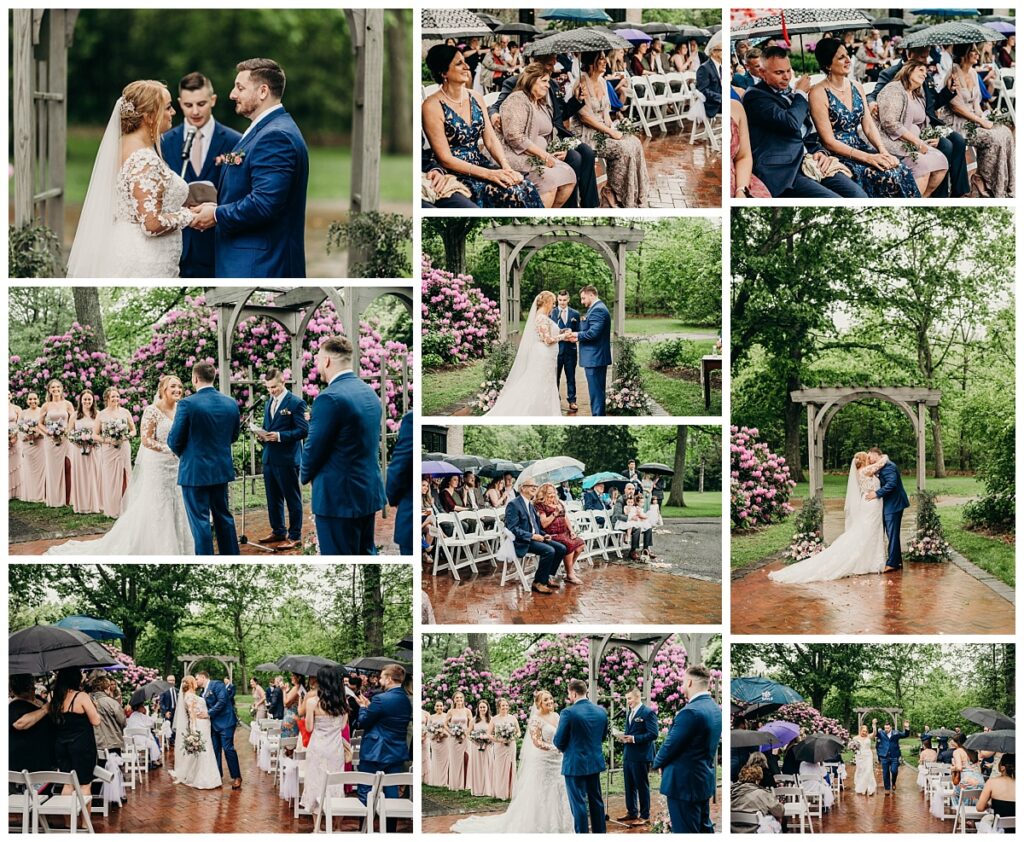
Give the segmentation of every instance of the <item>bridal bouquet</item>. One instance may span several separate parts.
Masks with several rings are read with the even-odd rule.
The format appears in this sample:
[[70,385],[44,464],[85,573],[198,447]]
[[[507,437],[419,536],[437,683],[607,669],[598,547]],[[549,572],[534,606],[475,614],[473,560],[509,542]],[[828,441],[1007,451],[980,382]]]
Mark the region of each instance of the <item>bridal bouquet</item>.
[[52,438],[55,444],[59,444],[61,440],[66,434],[66,424],[62,421],[47,421],[44,427],[46,434]]
[[510,722],[504,722],[495,726],[494,733],[495,738],[505,745],[510,745],[516,737],[516,728],[514,724]]
[[93,436],[92,430],[85,428],[75,428],[70,431],[68,435],[69,441],[79,447],[82,455],[89,455],[95,443]]
[[848,750],[856,754],[861,750],[861,746],[858,740],[852,739],[847,745],[847,750]]
[[16,442],[18,433],[18,427],[17,423],[13,424],[9,424],[9,444],[13,444]]
[[432,722],[426,726],[426,731],[429,738],[430,739],[435,742],[442,742],[446,737],[444,725],[442,723]]
[[205,746],[201,736],[198,732],[192,730],[188,730],[185,735],[182,741],[182,746],[186,754],[193,755],[202,754],[205,750]]
[[470,738],[471,740],[480,752],[486,751],[491,742],[486,732],[486,728],[477,728],[472,731]]
[[463,724],[452,722],[448,727],[450,733],[457,743],[462,743],[466,735],[466,728]]
[[109,421],[105,421],[101,423],[101,435],[106,439],[118,443],[129,438],[129,427],[127,421],[123,419]]
[[17,422],[17,430],[22,436],[23,440],[30,444],[34,444],[38,433],[38,420],[24,419]]

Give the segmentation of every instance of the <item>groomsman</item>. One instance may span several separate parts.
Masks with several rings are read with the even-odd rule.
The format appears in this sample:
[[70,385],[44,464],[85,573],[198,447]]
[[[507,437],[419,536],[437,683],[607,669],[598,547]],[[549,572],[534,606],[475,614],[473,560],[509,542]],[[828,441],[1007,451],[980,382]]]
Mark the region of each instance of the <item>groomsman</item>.
[[[576,371],[578,356],[578,349],[576,343],[569,341],[560,341],[558,350],[556,376],[556,384],[560,387],[561,378],[564,371],[567,387],[567,398],[570,415],[578,412],[576,384]],[[562,290],[557,295],[557,307],[551,312],[551,318],[561,330],[567,329],[575,333],[580,330],[580,313],[569,306],[570,298],[568,291]]]
[[[283,376],[279,370],[272,368],[266,372],[265,382],[269,395],[265,404],[262,431],[256,434],[263,445],[262,456],[263,472],[271,534],[261,539],[262,544],[281,544],[279,549],[288,550],[298,546],[302,538],[303,508],[299,471],[301,459],[302,443],[309,433],[306,403],[286,389]],[[287,504],[289,526],[286,532],[284,515]]]
[[[403,417],[398,438],[387,473],[386,488],[389,503],[395,507],[395,518],[394,539],[398,545],[402,556],[411,556],[413,545],[413,523],[412,514],[413,492],[413,438],[414,416],[410,411]],[[467,500],[467,504],[472,504],[472,500]]]
[[276,676],[269,685],[266,690],[268,714],[271,719],[282,720],[284,715],[283,692],[280,686],[283,680],[281,676]]
[[[183,77],[179,84],[178,102],[185,121],[161,136],[161,151],[167,164],[188,182],[209,181],[219,190],[222,168],[216,164],[217,157],[232,151],[241,137],[240,133],[217,122],[211,113],[217,101],[212,82],[203,73],[193,72]],[[214,276],[215,264],[215,234],[213,230],[200,231],[189,227],[184,229],[180,273],[182,278],[209,278]]]
[[170,722],[172,729],[170,742],[173,746],[176,734],[173,730],[178,699],[178,691],[176,685],[176,678],[173,674],[167,676],[166,680],[170,687],[162,692],[159,698],[160,710],[165,720]]
[[658,723],[655,711],[643,704],[640,690],[635,687],[627,692],[626,699],[628,707],[623,739],[624,745],[623,768],[627,814],[618,821],[638,825],[647,825],[650,818],[650,790],[648,777],[650,767],[655,755],[655,741],[658,735]]

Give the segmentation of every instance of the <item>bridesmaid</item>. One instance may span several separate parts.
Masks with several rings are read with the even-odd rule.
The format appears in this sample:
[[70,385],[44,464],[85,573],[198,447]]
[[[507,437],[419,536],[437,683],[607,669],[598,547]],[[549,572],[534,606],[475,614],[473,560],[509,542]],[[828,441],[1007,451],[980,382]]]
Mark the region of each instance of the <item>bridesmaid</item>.
[[20,421],[36,420],[39,424],[34,435],[27,435],[23,433],[19,435],[21,450],[21,475],[22,499],[31,502],[45,502],[45,479],[46,475],[44,445],[42,438],[42,412],[38,396],[34,391],[27,394],[27,406],[20,414]]
[[434,709],[434,713],[429,716],[429,724],[442,727],[441,738],[431,738],[429,783],[434,786],[447,787],[449,775],[450,761],[449,737],[447,731],[447,718],[442,701],[436,701]]
[[448,780],[448,789],[455,791],[459,791],[470,788],[467,772],[467,752],[469,745],[469,737],[473,724],[473,717],[471,712],[465,705],[465,697],[460,691],[453,696],[454,707],[447,713],[446,724],[450,731],[453,725],[461,725],[463,729],[461,737],[457,738],[453,735],[449,741],[450,761]]
[[[491,731],[492,736],[491,795],[497,799],[510,800],[512,796],[513,785],[516,774],[516,758],[517,740],[522,733],[517,719],[510,714],[510,702],[503,698],[497,701],[497,714],[493,717]],[[515,736],[510,739],[498,736],[496,731],[503,726],[514,728]]]
[[[132,468],[131,461],[131,445],[129,440],[116,441],[104,438],[100,453],[100,490],[103,514],[116,519],[122,512],[122,501],[127,488]],[[121,406],[120,390],[110,386],[104,393],[105,408],[99,412],[98,417],[101,433],[104,422],[126,421],[130,437],[134,439],[137,434],[135,423],[130,412]]]
[[63,431],[56,435],[44,434],[43,445],[45,460],[45,504],[51,507],[60,507],[68,505],[70,500],[70,472],[69,445],[66,434],[70,427],[75,411],[73,404],[66,398],[62,382],[53,379],[47,386],[47,401],[42,408],[44,425],[56,423],[62,425]]
[[13,402],[13,398],[9,393],[9,500],[22,498],[21,477],[21,447],[20,436],[17,429],[17,425],[21,415],[21,409]]
[[[98,513],[102,511],[101,488],[101,467],[98,460],[101,449],[97,443],[84,448],[72,443],[69,448],[71,467],[71,487],[70,500],[73,510],[77,513]],[[73,429],[91,431],[94,443],[99,441],[99,425],[95,394],[87,389],[82,392],[78,399],[78,406]]]
[[430,785],[430,767],[431,763],[430,752],[430,739],[427,731],[427,727],[430,721],[430,714],[428,710],[422,708],[421,713],[421,779],[424,785]]
[[[491,783],[493,747],[490,743],[482,751],[476,742],[471,740],[468,746],[468,765],[469,789],[474,796],[491,796]],[[486,700],[480,700],[477,709],[477,715],[473,730],[474,734],[491,737],[492,719],[489,706]]]

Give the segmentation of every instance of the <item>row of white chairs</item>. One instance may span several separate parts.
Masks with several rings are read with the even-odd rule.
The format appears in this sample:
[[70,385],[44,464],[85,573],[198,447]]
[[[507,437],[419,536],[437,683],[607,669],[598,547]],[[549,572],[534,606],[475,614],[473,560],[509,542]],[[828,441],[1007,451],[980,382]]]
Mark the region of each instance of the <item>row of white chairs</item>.
[[[21,814],[21,833],[55,832],[61,829],[51,827],[49,821],[58,818],[67,820],[67,832],[74,834],[78,832],[94,833],[90,815],[94,809],[89,785],[83,789],[76,772],[42,771],[33,772],[9,770],[8,814]],[[105,769],[98,766],[94,769],[94,778],[101,782],[108,782],[113,776]],[[65,796],[62,790],[70,786],[71,792]]]
[[633,95],[630,102],[631,115],[637,117],[648,138],[653,137],[652,128],[657,128],[667,134],[669,123],[677,122],[682,130],[685,120],[691,121],[690,143],[706,138],[716,151],[721,148],[720,127],[722,121],[718,118],[708,118],[701,107],[704,97],[696,88],[696,73],[692,71],[661,74],[651,74],[631,77],[630,82]]

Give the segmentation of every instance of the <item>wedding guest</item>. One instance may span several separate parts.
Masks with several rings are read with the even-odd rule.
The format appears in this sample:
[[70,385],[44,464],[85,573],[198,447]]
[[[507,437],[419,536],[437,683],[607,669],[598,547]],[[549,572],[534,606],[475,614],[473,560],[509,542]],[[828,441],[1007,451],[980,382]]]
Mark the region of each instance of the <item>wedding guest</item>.
[[455,513],[468,510],[464,504],[459,489],[459,476],[454,474],[445,478],[443,482],[443,488],[441,492],[441,502],[444,513]]
[[348,686],[348,691],[346,696],[349,713],[350,722],[354,723],[358,720],[358,716],[360,708],[359,701],[363,685],[363,677],[358,674],[351,674],[347,676]]
[[79,444],[71,443],[68,449],[70,468],[70,503],[75,513],[97,513],[102,511],[101,487],[101,471],[99,461],[99,424],[97,415],[95,395],[87,388],[79,396],[72,429],[82,431],[90,436],[92,443]]
[[[427,52],[426,63],[440,89],[422,102],[422,126],[435,158],[445,171],[454,175],[470,189],[473,201],[481,208],[508,208],[542,207],[540,196],[532,183],[511,167],[506,159],[502,145],[488,118],[483,98],[470,88],[471,76],[462,54],[456,49],[443,45],[436,45]],[[492,164],[479,147],[481,142],[497,165]],[[492,59],[493,53],[484,59],[484,67]]]
[[686,72],[696,72],[700,63],[696,52],[691,52],[685,42],[679,42],[673,51],[670,60],[673,71],[681,73]]
[[663,74],[667,72],[668,63],[666,54],[664,51],[664,44],[661,39],[656,37],[652,40],[647,57],[647,66],[650,71],[655,74]]
[[[401,772],[410,758],[409,746],[407,741],[412,714],[411,700],[402,688],[405,677],[404,667],[392,664],[385,667],[381,672],[381,685],[383,690],[371,700],[360,697],[361,710],[357,726],[363,732],[358,765],[358,771],[372,774],[378,772],[392,774]],[[364,805],[371,787],[360,784],[358,788],[358,797]],[[386,798],[398,798],[398,787],[389,786],[383,789]],[[397,820],[388,818],[387,823],[387,832],[395,832]]]
[[557,495],[559,500],[564,503],[576,501],[575,500],[569,481],[564,481],[557,487]]
[[282,739],[299,735],[298,721],[298,708],[300,697],[304,695],[305,689],[304,685],[305,677],[295,673],[290,673],[290,683],[286,683],[283,689],[283,710],[281,734]]
[[9,393],[9,444],[8,448],[9,466],[9,500],[16,499],[22,499],[21,476],[21,437],[18,432],[18,424],[21,414],[21,409],[13,401]]
[[478,37],[472,37],[468,39],[467,45],[463,52],[464,52],[465,59],[471,73],[475,74],[477,67],[488,50],[481,47],[481,39]]
[[579,538],[569,522],[565,508],[559,499],[554,485],[546,482],[538,490],[533,502],[540,520],[541,530],[567,549],[564,560],[566,582],[579,585],[584,583],[574,574],[574,564],[579,554],[585,547],[585,542]]
[[486,492],[485,496],[489,505],[494,508],[502,508],[508,504],[512,498],[512,494],[511,489],[504,478],[496,478],[491,481]]
[[977,170],[973,178],[973,194],[993,198],[1014,197],[1015,191],[1014,136],[1008,126],[995,124],[986,118],[981,107],[982,96],[978,76],[974,69],[980,55],[977,46],[972,44],[958,44],[953,46],[952,56],[955,62],[951,74],[956,86],[956,95],[942,113],[951,118],[954,129],[967,136],[969,125],[974,124],[970,142],[977,155]]
[[771,198],[771,194],[765,185],[753,172],[753,158],[746,113],[741,102],[732,99],[730,103],[730,113],[731,187],[732,195],[736,198]]
[[[449,743],[449,768],[447,788],[453,791],[459,791],[469,788],[467,769],[468,760],[467,756],[469,737],[473,723],[473,714],[465,705],[465,698],[462,692],[456,692],[453,697],[453,705],[446,715],[446,725],[452,738]],[[460,736],[453,733],[453,726],[461,726],[462,730]]]
[[859,81],[877,81],[880,59],[875,49],[875,40],[872,32],[864,33],[863,39],[854,54],[854,77]]
[[499,90],[502,84],[510,74],[510,68],[506,60],[505,50],[501,41],[497,39],[492,43],[490,52],[483,54],[482,63],[484,74],[482,80],[487,91]]
[[631,53],[629,63],[630,74],[635,77],[638,76],[649,75],[650,71],[646,65],[646,58],[649,48],[649,42],[640,42]]
[[557,587],[551,587],[551,577],[556,574],[566,553],[566,546],[543,532],[538,512],[533,502],[539,486],[529,477],[519,485],[519,495],[505,508],[505,528],[513,534],[516,557],[523,558],[528,552],[539,557],[531,588],[534,593],[549,594],[557,591]]
[[[781,833],[784,814],[784,807],[763,783],[763,770],[760,766],[747,765],[740,770],[738,782],[734,783],[730,790],[730,805],[733,813],[741,812],[760,813],[765,816],[770,816],[775,824],[771,826],[775,832]],[[732,823],[731,828],[732,833],[756,833],[761,832],[758,826]]]
[[[123,510],[123,500],[132,471],[130,439],[134,439],[137,434],[135,422],[130,412],[121,405],[120,391],[114,387],[108,387],[104,392],[104,407],[98,414],[102,444],[99,450],[102,504],[104,515],[115,519],[120,516]],[[104,434],[104,425],[113,425],[120,422],[127,431],[127,438],[116,439]]]
[[90,679],[87,688],[100,720],[94,727],[96,746],[98,750],[120,755],[123,751],[124,741],[124,731],[127,726],[126,716],[119,697],[115,699],[111,691],[118,692],[116,683],[103,674]]
[[627,463],[627,467],[624,474],[628,480],[636,486],[638,486],[641,482],[641,478],[637,468],[637,463],[635,459],[630,459]]
[[623,776],[625,791],[626,814],[617,820],[634,826],[650,824],[650,789],[648,777],[651,764],[655,756],[655,743],[659,732],[657,715],[651,708],[643,704],[640,689],[633,686],[626,694],[625,726],[621,740],[624,744],[623,755]]
[[762,770],[761,781],[761,785],[768,789],[775,787],[774,775],[778,773],[778,766],[777,761],[774,765],[775,767],[773,771],[769,762],[768,756],[761,751],[757,750],[752,752],[744,765],[747,766],[757,766]]
[[825,149],[838,158],[853,174],[853,178],[871,198],[907,198],[921,196],[909,170],[894,156],[885,151],[881,134],[865,105],[866,99],[860,84],[849,79],[851,62],[844,45],[835,39],[823,39],[815,46],[815,57],[826,78],[813,86],[808,94],[812,119]]
[[153,733],[156,723],[155,719],[147,712],[145,703],[139,703],[132,708],[132,712],[127,718],[125,725],[126,729],[143,729],[147,730],[147,736],[134,735],[134,743],[138,749],[146,749],[150,764],[150,768],[162,766],[160,747]]
[[611,105],[603,75],[608,65],[604,52],[587,52],[582,54],[579,93],[585,104],[572,120],[572,127],[585,143],[596,149],[603,145],[602,156],[606,162],[608,179],[605,197],[617,207],[646,208],[649,194],[649,179],[646,161],[640,139],[633,135],[625,135],[616,128],[611,116]]
[[798,774],[801,788],[808,794],[818,797],[824,810],[830,810],[834,803],[835,796],[830,784],[826,779],[827,772],[823,763],[814,763],[805,761],[800,763]]
[[1015,34],[1009,34],[1005,42],[1001,45],[997,55],[997,60],[1000,67],[1005,69],[1009,69],[1015,67]]
[[922,743],[918,758],[918,776],[917,783],[920,788],[924,789],[926,785],[927,775],[927,765],[937,762],[938,754],[936,750],[932,747],[931,739],[922,734]]
[[[310,734],[306,756],[306,775],[300,805],[312,814],[318,810],[324,782],[328,774],[343,772],[350,768],[353,754],[352,745],[343,733],[349,722],[342,679],[345,671],[339,667],[321,667],[316,676],[317,691],[309,693],[304,718],[305,728]],[[339,786],[327,789],[327,798],[344,797],[344,788]]]
[[[82,671],[75,666],[57,671],[49,706],[49,714],[55,726],[55,764],[58,771],[68,773],[74,771],[82,788],[87,790],[93,779],[93,771],[97,762],[97,749],[94,729],[100,722],[100,717],[92,700],[82,689]],[[64,785],[62,795],[69,795],[73,793],[71,785]]]
[[447,715],[442,701],[438,700],[434,706],[434,713],[429,716],[429,723],[433,728],[430,745],[430,760],[429,783],[435,786],[449,788],[449,774],[451,753],[450,744],[450,737],[447,730]]
[[[999,817],[1015,817],[1016,786],[1015,781],[1015,753],[1003,753],[997,764],[999,774],[991,776],[986,782],[975,806],[976,812],[983,813],[990,809]],[[1007,828],[1002,832],[1009,833],[1015,833],[1015,828]]]
[[70,494],[70,473],[69,446],[67,436],[75,411],[73,404],[66,399],[63,384],[58,380],[51,380],[47,386],[47,401],[42,405],[43,427],[43,449],[45,460],[45,502],[48,507],[60,507],[68,505]]
[[278,720],[282,720],[284,715],[284,709],[282,684],[283,680],[282,676],[276,676],[267,691],[268,711],[270,718]]
[[[492,796],[491,782],[492,772],[493,747],[490,741],[492,737],[492,718],[489,706],[486,700],[481,699],[478,703],[470,742],[467,751],[467,773],[469,788],[474,796]],[[486,745],[481,747],[477,740],[487,740]]]
[[762,69],[762,51],[758,48],[751,48],[746,53],[742,62],[742,67],[745,72],[733,75],[732,85],[747,90],[760,80]]
[[403,418],[400,426],[399,435],[388,467],[386,479],[386,492],[389,504],[395,508],[395,522],[393,538],[398,545],[401,555],[410,557],[413,553],[413,522],[412,518],[413,496],[413,459],[414,417],[412,412],[407,412]]
[[696,78],[696,88],[705,97],[704,110],[708,119],[712,120],[721,113],[723,88],[722,83],[722,59],[723,51],[720,32],[714,35],[709,43],[708,52],[710,60],[701,64],[697,71]]
[[[977,751],[964,747],[965,738],[961,736],[953,739],[955,746],[951,768],[952,777],[954,781],[954,803],[960,799],[962,790],[977,790],[983,788],[985,781]],[[972,805],[976,803],[977,798],[964,794],[963,803]]]
[[472,471],[466,471],[463,476],[462,496],[465,504],[468,509],[476,510],[482,508],[486,508],[487,504],[483,491],[480,487],[476,474]]
[[506,58],[506,65],[509,69],[509,72],[513,75],[523,70],[524,64],[523,56],[518,43],[514,41],[510,41],[508,45],[508,50]]
[[173,730],[176,710],[179,699],[179,693],[176,684],[176,677],[172,674],[167,676],[165,680],[170,686],[161,693],[159,697],[161,717],[169,723],[172,729],[170,743],[174,745],[175,734]]
[[608,516],[608,508],[603,498],[605,486],[604,483],[596,483],[591,490],[584,490],[583,501],[583,507],[585,511],[594,511],[602,513],[594,517],[599,525],[604,526]]
[[425,556],[433,546],[434,534],[436,527],[434,502],[429,479],[424,477],[421,481],[421,547]]
[[36,697],[33,676],[25,674],[12,674],[9,678],[9,719],[8,740],[9,770],[46,771],[56,768],[56,728],[53,718],[49,716],[50,709],[48,704],[42,704]]
[[617,489],[612,489],[615,502],[612,508],[611,521],[614,528],[627,531],[631,549],[630,554],[631,560],[639,561],[641,552],[645,552],[652,558],[651,548],[653,544],[653,531],[651,527],[642,521],[642,506],[638,506],[635,499],[636,493],[635,487],[631,483],[626,485],[622,495],[617,495]]
[[[495,798],[508,801],[512,796],[513,788],[516,776],[516,751],[517,741],[522,734],[517,718],[510,713],[510,703],[508,699],[502,698],[497,700],[497,713],[491,721],[492,746],[490,794]],[[503,737],[500,733],[502,729],[511,731],[515,736]]]
[[267,695],[263,688],[255,678],[250,678],[250,692],[253,697],[253,701],[252,705],[253,711],[253,719],[257,721],[263,720],[267,718],[268,714]]
[[[262,429],[255,435],[262,444],[262,469],[271,533],[260,539],[260,544],[277,544],[280,551],[299,547],[302,539],[303,515],[303,501],[299,474],[303,443],[309,432],[306,403],[286,388],[283,374],[277,367],[266,370],[264,382],[269,394],[264,406]],[[285,506],[288,510],[288,528],[285,527]]]

